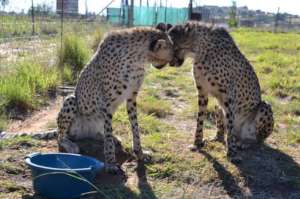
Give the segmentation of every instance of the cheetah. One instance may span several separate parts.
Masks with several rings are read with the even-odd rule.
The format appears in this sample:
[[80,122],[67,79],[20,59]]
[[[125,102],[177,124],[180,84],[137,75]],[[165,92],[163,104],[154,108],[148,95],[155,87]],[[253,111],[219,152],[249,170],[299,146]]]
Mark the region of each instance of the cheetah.
[[170,63],[171,66],[181,66],[186,56],[191,56],[193,59],[193,73],[195,82],[198,92],[198,105],[199,107],[197,119],[197,126],[195,134],[194,143],[190,150],[198,150],[204,145],[203,136],[203,123],[208,102],[208,94],[216,98],[220,107],[216,115],[216,119],[218,131],[215,140],[223,141],[225,128],[227,133],[227,157],[233,162],[237,163],[242,160],[237,150],[251,143],[261,143],[272,133],[274,124],[273,113],[270,105],[261,100],[261,91],[258,79],[253,68],[249,62],[241,52],[228,32],[223,28],[210,25],[199,22],[188,22],[182,25],[177,25],[169,29],[168,32],[174,44],[174,58]]
[[118,106],[126,100],[127,106],[127,111],[133,136],[133,151],[139,160],[143,159],[143,155],[141,147],[139,129],[137,119],[137,108],[136,99],[144,77],[147,63],[151,63],[155,67],[160,69],[173,59],[173,48],[172,43],[167,33],[162,31],[157,28],[145,27],[139,27],[113,31],[105,36],[92,58],[86,65],[80,74],[75,90],[74,94],[67,97],[64,101],[57,118],[58,132],[58,144],[60,151],[64,151],[70,153],[79,153],[81,149],[73,142],[84,138],[93,139],[104,138],[104,152],[106,168],[108,171],[115,172],[120,171],[120,166],[116,165],[115,148],[112,135],[112,117]]

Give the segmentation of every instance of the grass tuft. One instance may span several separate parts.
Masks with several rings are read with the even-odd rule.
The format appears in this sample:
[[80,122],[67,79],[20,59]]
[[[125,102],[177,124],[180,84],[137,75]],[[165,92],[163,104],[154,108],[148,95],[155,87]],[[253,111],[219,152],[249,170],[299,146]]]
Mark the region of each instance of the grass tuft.
[[89,52],[88,48],[86,44],[82,38],[74,34],[68,34],[70,35],[64,37],[63,45],[62,49],[58,51],[59,53],[59,59],[60,65],[66,64],[72,67],[74,77],[76,77],[79,71],[81,71],[87,62],[89,58]]

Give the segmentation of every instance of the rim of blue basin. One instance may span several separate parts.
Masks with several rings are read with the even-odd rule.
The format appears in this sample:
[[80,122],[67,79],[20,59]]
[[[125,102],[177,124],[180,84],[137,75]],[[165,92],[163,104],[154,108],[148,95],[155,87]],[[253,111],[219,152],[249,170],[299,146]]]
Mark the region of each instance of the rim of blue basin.
[[[103,168],[104,168],[104,163],[96,159],[91,157],[78,154],[68,153],[33,153],[28,155],[27,154],[25,161],[27,165],[41,169],[49,170],[54,171],[80,171],[86,171],[99,170]],[[72,156],[86,159],[90,160],[96,164],[83,168],[60,168],[52,167],[36,164],[31,161],[31,159],[38,155],[42,156],[53,155],[59,155]]]

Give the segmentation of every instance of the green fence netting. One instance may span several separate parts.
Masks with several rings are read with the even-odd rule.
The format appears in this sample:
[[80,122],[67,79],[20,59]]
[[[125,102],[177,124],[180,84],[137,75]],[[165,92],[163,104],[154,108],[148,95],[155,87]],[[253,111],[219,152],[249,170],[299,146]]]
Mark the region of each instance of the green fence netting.
[[[134,17],[133,24],[136,26],[148,26],[155,25],[160,22],[163,22],[173,24],[183,23],[183,22],[187,21],[188,17],[188,9],[186,8],[179,8],[157,7],[145,7],[141,6],[143,7],[134,7]],[[121,8],[107,8],[107,20],[111,23],[113,24],[124,25],[128,24],[128,7],[125,7]]]

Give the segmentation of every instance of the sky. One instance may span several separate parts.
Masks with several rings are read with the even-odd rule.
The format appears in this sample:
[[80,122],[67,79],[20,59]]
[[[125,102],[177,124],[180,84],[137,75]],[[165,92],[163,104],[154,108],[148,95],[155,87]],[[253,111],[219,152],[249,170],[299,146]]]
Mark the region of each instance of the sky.
[[[259,9],[264,11],[276,13],[279,6],[280,8],[280,12],[287,12],[287,13],[300,15],[300,0],[236,0],[238,6],[246,6],[250,9],[256,10]],[[85,13],[85,1],[87,1],[88,11],[97,13],[105,7],[108,3],[113,0],[79,0],[79,10],[81,13]],[[19,12],[23,9],[26,13],[31,4],[31,0],[9,0],[10,2],[6,9],[7,10],[11,11],[13,10]],[[194,0],[194,5],[209,5],[228,6],[232,5],[232,0]],[[167,4],[168,6],[179,7],[187,7],[189,0],[162,0],[163,5]],[[35,4],[45,3],[52,5],[54,9],[56,6],[56,0],[33,0]],[[120,7],[121,0],[114,0],[110,7]],[[149,0],[149,4],[153,5],[155,1],[160,3],[160,0]],[[135,0],[135,4],[139,5],[140,0]],[[146,5],[147,0],[142,0],[142,4]]]

